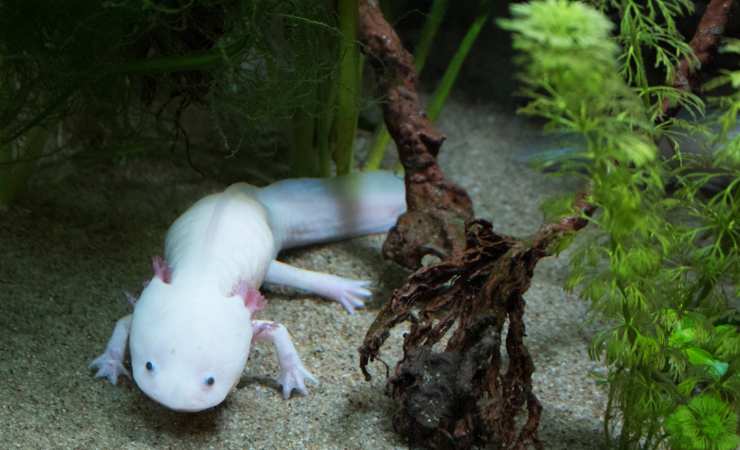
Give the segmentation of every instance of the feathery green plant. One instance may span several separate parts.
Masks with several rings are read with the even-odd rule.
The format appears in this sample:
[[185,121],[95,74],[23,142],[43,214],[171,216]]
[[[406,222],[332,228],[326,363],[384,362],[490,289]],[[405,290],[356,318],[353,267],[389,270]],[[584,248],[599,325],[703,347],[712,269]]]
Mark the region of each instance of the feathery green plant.
[[[81,123],[91,124],[106,140],[89,154],[108,156],[133,149],[170,149],[177,143],[187,150],[190,146],[187,128],[182,122],[182,112],[193,104],[210,112],[226,156],[250,149],[293,128],[290,121],[299,111],[315,117],[327,111],[326,92],[336,73],[339,36],[333,2],[286,0],[236,1],[232,0],[111,1],[71,0],[58,5],[39,0],[11,0],[0,3],[0,119],[0,145],[17,146],[17,140],[36,127],[62,127],[66,135],[74,135]],[[55,156],[71,155],[80,149],[69,146],[53,150]],[[3,158],[2,167],[13,165],[9,158]],[[47,154],[33,156],[32,159],[47,158]]]
[[[585,139],[577,160],[561,170],[586,174],[590,190],[589,199],[600,211],[590,219],[594,228],[572,254],[569,288],[578,288],[607,327],[594,338],[590,355],[607,363],[609,392],[604,424],[607,446],[623,449],[653,449],[669,442],[674,448],[733,449],[740,441],[736,434],[738,402],[740,395],[740,316],[737,310],[740,272],[740,159],[735,159],[740,138],[726,139],[735,126],[740,103],[738,93],[710,101],[724,111],[717,120],[721,126],[712,144],[720,148],[714,156],[731,182],[708,200],[696,194],[701,186],[718,174],[697,170],[678,146],[677,167],[657,158],[654,140],[667,133],[679,133],[676,120],[656,126],[657,108],[665,94],[696,111],[703,111],[703,100],[660,83],[670,83],[675,55],[684,55],[685,43],[675,30],[675,17],[688,8],[686,2],[653,0],[641,6],[629,0],[607,3],[618,6],[621,19],[617,40],[612,38],[613,24],[601,12],[583,3],[560,0],[545,0],[511,6],[512,18],[499,23],[514,34],[514,46],[519,52],[523,93],[532,100],[521,112],[547,119],[549,130],[580,135]],[[740,87],[740,71],[726,73],[713,84]],[[656,61],[667,75],[656,82],[648,77],[645,66]],[[678,188],[671,196],[664,187],[667,177],[677,178]],[[656,47],[673,49],[669,58]],[[644,58],[648,49],[655,55],[655,61]],[[738,50],[735,43],[725,49]]]
[[[591,0],[602,12],[616,12],[620,18],[617,41],[620,45],[620,72],[627,83],[636,88],[637,92],[654,115],[659,114],[664,99],[674,102],[689,101],[685,97],[690,94],[672,87],[676,67],[682,59],[687,58],[693,61],[694,66],[698,63],[690,47],[678,30],[676,20],[683,15],[694,11],[694,3],[690,0],[649,0],[642,2],[631,0]],[[652,66],[655,72],[651,74],[649,70]],[[659,88],[655,84],[663,84]]]

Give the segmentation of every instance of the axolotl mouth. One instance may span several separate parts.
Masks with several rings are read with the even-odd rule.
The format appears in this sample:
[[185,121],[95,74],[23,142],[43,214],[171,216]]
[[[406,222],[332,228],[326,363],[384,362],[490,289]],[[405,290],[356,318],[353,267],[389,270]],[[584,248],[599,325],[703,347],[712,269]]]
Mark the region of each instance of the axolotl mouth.
[[169,386],[159,386],[155,389],[148,389],[137,383],[144,394],[151,399],[163,406],[169,409],[177,412],[192,413],[199,412],[214,408],[221,404],[225,400],[228,390],[222,395],[214,392],[195,392],[191,389],[183,389],[179,386],[179,382]]
[[178,412],[191,413],[199,412],[214,408],[224,401],[222,399],[217,402],[209,402],[205,403],[197,400],[189,399],[183,399],[186,401],[176,402],[169,401],[164,403],[162,400],[150,397],[158,403],[166,407],[171,410]]
[[154,357],[150,359],[139,360],[133,366],[133,377],[136,384],[146,396],[165,407],[174,411],[194,413],[213,408],[221,404],[240,378],[241,370],[232,369],[231,365],[224,364],[217,370],[200,369],[180,364],[173,364],[171,360]]

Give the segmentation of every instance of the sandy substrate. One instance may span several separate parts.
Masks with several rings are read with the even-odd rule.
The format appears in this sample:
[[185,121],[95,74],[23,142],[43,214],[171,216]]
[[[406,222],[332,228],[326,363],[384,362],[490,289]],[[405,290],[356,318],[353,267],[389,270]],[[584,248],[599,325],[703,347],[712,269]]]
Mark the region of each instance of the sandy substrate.
[[[154,159],[80,169],[70,165],[35,183],[19,205],[0,215],[0,392],[0,448],[405,448],[390,426],[393,404],[383,393],[383,370],[380,364],[371,367],[377,376],[367,383],[359,371],[356,350],[380,306],[404,274],[379,256],[382,235],[294,251],[283,258],[298,266],[377,282],[376,295],[368,308],[351,317],[339,305],[294,292],[268,292],[269,305],[260,317],[286,324],[307,367],[321,380],[320,386],[311,387],[309,396],[283,401],[273,380],[278,370],[272,347],[256,347],[238,389],[216,410],[198,414],[175,414],[146,399],[128,379],[115,386],[94,378],[87,365],[103,349],[116,320],[128,312],[122,289],[134,291],[150,276],[149,257],[161,252],[162,238],[167,227],[188,204],[221,186],[217,181],[201,181],[193,172],[169,161]],[[548,449],[588,449],[601,447],[600,416],[606,398],[590,374],[597,366],[588,359],[587,346],[592,327],[586,323],[586,305],[561,289],[565,259],[542,261],[527,296],[528,343],[536,365],[535,389],[545,408],[540,433]],[[512,155],[530,144],[533,131],[512,115],[483,106],[452,102],[439,123],[448,136],[441,161],[448,174],[471,192],[480,217],[492,219],[498,231],[520,235],[533,232],[542,220],[538,205],[545,196],[564,190],[564,180],[549,180],[513,161]],[[398,358],[402,330],[395,331],[385,348],[384,360],[391,362]]]

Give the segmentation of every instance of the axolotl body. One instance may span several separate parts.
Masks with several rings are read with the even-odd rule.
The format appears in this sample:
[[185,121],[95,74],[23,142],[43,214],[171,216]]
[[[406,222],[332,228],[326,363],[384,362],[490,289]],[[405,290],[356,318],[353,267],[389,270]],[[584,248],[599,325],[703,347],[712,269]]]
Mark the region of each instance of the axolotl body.
[[310,244],[387,231],[406,208],[403,181],[391,173],[382,171],[325,179],[294,179],[281,181],[262,188],[240,182],[198,201],[173,223],[166,235],[164,259],[153,258],[154,275],[135,302],[133,313],[119,320],[103,354],[91,363],[97,374],[115,384],[120,375],[129,375],[122,362],[128,345],[134,381],[147,396],[173,410],[191,412],[204,410],[220,404],[240,380],[253,341],[271,341],[275,346],[280,365],[279,381],[286,399],[294,390],[307,395],[305,380],[318,381],[304,366],[285,327],[277,323],[253,319],[254,313],[265,305],[259,290],[263,282],[283,285],[311,292],[339,302],[351,313],[370,295],[367,282],[297,268],[275,260],[280,250]]

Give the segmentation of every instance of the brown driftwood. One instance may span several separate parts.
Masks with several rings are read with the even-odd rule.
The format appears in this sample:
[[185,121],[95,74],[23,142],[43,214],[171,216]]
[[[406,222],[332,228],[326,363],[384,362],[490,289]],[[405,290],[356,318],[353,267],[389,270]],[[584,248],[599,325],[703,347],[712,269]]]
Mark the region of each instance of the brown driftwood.
[[[523,339],[525,335],[523,294],[528,290],[536,263],[549,253],[548,247],[556,240],[583,227],[594,208],[586,203],[584,194],[577,198],[575,214],[556,223],[545,225],[532,239],[520,240],[494,233],[489,222],[473,219],[472,204],[466,192],[444,178],[435,158],[445,137],[427,120],[416,91],[416,74],[411,57],[373,0],[361,0],[359,30],[364,52],[375,69],[386,98],[383,108],[385,122],[397,146],[405,172],[408,211],[391,231],[384,247],[385,256],[409,268],[419,268],[423,256],[434,253],[442,262],[415,272],[383,308],[367,333],[360,351],[362,371],[369,380],[367,364],[377,358],[390,329],[404,321],[411,322],[411,330],[404,339],[404,357],[389,380],[390,393],[398,401],[400,408],[394,419],[394,427],[412,443],[435,448],[467,448],[479,442],[496,442],[505,448],[522,449],[529,445],[542,448],[537,433],[542,408],[532,389],[533,363]],[[526,422],[518,430],[516,418],[526,409],[528,413]],[[455,327],[444,349],[434,347]],[[505,343],[502,336],[508,323]],[[501,354],[504,344],[507,358]]]
[[[534,269],[539,260],[551,253],[550,246],[564,235],[582,229],[595,209],[580,195],[575,204],[575,214],[552,224],[545,225],[530,239],[521,240],[495,233],[488,221],[476,220],[468,223],[466,250],[456,257],[415,272],[401,288],[397,289],[371,326],[360,349],[360,367],[369,380],[368,363],[378,358],[381,347],[393,327],[405,321],[412,324],[404,339],[404,356],[389,381],[390,393],[401,407],[394,419],[394,427],[413,444],[436,448],[469,448],[474,444],[491,443],[507,449],[542,448],[537,433],[542,408],[532,389],[533,362],[524,341],[525,329],[523,318],[525,303],[522,295],[529,289]],[[519,430],[516,419],[526,409],[528,418]],[[451,331],[449,339],[442,350],[434,348]],[[505,345],[507,359],[502,354],[501,345]],[[509,324],[504,342],[503,337],[505,324]]]
[[[721,38],[728,20],[729,11],[734,0],[711,0],[707,6],[698,25],[697,29],[689,44],[692,49],[695,58],[685,58],[681,60],[676,68],[676,72],[673,83],[674,87],[686,91],[695,91],[697,81],[696,74],[696,69],[710,63]],[[663,104],[663,112],[673,116],[678,110],[671,110],[667,99]]]
[[[389,381],[390,394],[401,406],[394,419],[394,428],[413,444],[442,449],[463,449],[486,442],[507,449],[543,448],[537,434],[542,407],[532,390],[533,363],[524,341],[525,331],[523,294],[528,290],[535,267],[540,259],[551,254],[550,246],[565,235],[585,227],[595,208],[581,195],[576,199],[574,214],[554,223],[545,225],[530,239],[521,240],[495,233],[489,222],[478,220],[468,223],[466,250],[457,257],[417,271],[396,291],[371,326],[360,349],[360,366],[367,379],[371,378],[366,365],[379,357],[380,349],[393,327],[405,321],[412,324],[404,339],[404,356]],[[452,333],[442,351],[434,348],[448,333]],[[518,429],[517,418],[527,409],[527,421]],[[503,343],[504,328],[508,322],[506,339]],[[506,358],[501,352],[502,343],[506,350]]]
[[421,106],[416,89],[417,76],[411,55],[405,50],[392,26],[385,20],[375,0],[360,0],[359,33],[364,52],[374,69],[386,99],[383,105],[385,123],[398,148],[399,156],[405,170],[407,212],[400,217],[395,227],[390,231],[383,248],[384,256],[410,269],[419,268],[423,256],[433,254],[442,258],[462,252],[464,245],[464,222],[473,218],[472,202],[465,191],[445,178],[436,160],[436,156],[445,138],[430,122]]
[[[711,0],[708,5],[700,21],[696,31],[690,42],[690,45],[696,58],[701,66],[708,64],[714,55],[715,50],[719,43],[728,19],[728,13],[732,4],[733,0]],[[674,81],[674,86],[687,91],[692,90],[693,75],[695,75],[695,71],[691,60],[684,58],[679,64],[676,71],[676,77]]]

